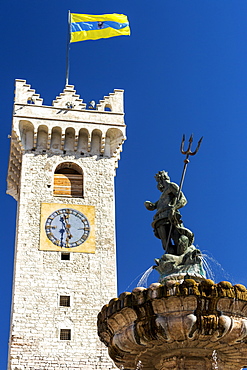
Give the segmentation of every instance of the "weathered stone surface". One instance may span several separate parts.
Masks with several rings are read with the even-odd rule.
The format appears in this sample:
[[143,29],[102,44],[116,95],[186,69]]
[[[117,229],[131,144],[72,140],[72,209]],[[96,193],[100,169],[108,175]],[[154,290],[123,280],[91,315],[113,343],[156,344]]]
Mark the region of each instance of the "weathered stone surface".
[[111,300],[108,305],[104,306],[98,316],[98,335],[108,348],[109,354],[118,366],[122,364],[124,368],[134,370],[138,361],[141,360],[144,369],[155,369],[159,370],[178,369],[189,370],[194,369],[211,370],[213,365],[213,352],[217,353],[217,363],[218,369],[241,369],[247,362],[247,289],[242,285],[233,285],[228,282],[221,282],[217,284],[208,279],[198,282],[192,279],[186,279],[181,283],[169,281],[164,285],[154,284],[147,289],[135,288],[132,293],[122,293],[118,299]]
[[[67,87],[61,97],[56,99],[52,107],[42,106],[42,99],[22,80],[17,80],[16,85],[16,94],[11,141],[11,147],[8,177],[8,192],[18,200],[17,226],[11,330],[10,328],[9,370],[36,370],[79,369],[88,370],[99,369],[106,370],[115,368],[104,347],[97,337],[97,314],[102,306],[116,293],[116,269],[114,187],[115,168],[121,149],[125,128],[122,109],[123,91],[112,95],[111,103],[112,111],[88,111],[71,86]],[[39,250],[40,236],[41,204],[45,203],[75,205],[86,205],[93,206],[95,210],[95,234],[96,246],[95,253],[70,253],[70,261],[61,261],[61,252],[56,252]],[[58,196],[53,195],[54,172],[58,165],[64,162],[72,162],[81,168],[83,175],[84,196],[79,198]],[[60,340],[59,335],[60,329],[71,329],[71,340]],[[59,302],[60,295],[70,295],[70,307],[60,307]],[[69,138],[66,145],[66,130],[72,128],[76,132]],[[65,103],[69,101],[76,105],[74,109],[68,109]],[[82,142],[84,149],[77,144],[84,138],[88,139]],[[27,104],[31,96],[35,104]],[[94,136],[95,130],[99,130],[102,134]],[[105,105],[101,102],[101,109]]]

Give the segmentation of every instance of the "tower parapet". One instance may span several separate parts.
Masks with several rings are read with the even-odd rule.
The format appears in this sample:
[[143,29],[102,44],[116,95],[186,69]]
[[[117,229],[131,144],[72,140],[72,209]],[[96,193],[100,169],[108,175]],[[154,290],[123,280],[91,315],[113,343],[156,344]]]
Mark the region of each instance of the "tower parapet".
[[123,90],[116,89],[97,104],[94,109],[87,109],[87,106],[76,92],[73,85],[67,85],[63,91],[53,102],[52,106],[43,105],[43,100],[25,80],[17,79],[16,83],[14,109],[11,139],[11,145],[8,178],[8,184],[7,193],[18,199],[18,192],[22,153],[32,152],[36,154],[73,154],[75,158],[97,156],[101,158],[114,158],[116,168],[122,149],[122,144],[126,138],[123,107]]

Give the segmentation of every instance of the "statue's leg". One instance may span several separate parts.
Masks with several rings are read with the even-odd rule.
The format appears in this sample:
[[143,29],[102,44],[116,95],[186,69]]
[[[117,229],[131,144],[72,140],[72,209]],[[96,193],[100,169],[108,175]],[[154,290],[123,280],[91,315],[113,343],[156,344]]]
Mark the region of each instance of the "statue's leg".
[[189,246],[192,245],[192,244],[194,240],[194,234],[189,229],[185,228],[180,226],[173,226],[171,237],[174,242],[175,248],[175,253],[176,255],[180,255],[184,254]]
[[167,240],[169,236],[170,230],[170,224],[168,223],[162,223],[164,224],[160,224],[157,228],[157,232],[159,236],[160,240],[161,238],[163,248],[167,253],[174,254],[174,247],[171,242],[171,238],[170,236],[169,241],[167,244]]
[[172,230],[171,237],[174,243],[174,254],[177,255],[182,255],[188,247],[189,242],[187,236],[181,234],[180,230],[175,226],[173,226]]
[[183,235],[180,235],[178,243],[178,247],[177,249],[178,255],[181,255],[185,253],[188,248],[189,244],[189,240],[187,236]]

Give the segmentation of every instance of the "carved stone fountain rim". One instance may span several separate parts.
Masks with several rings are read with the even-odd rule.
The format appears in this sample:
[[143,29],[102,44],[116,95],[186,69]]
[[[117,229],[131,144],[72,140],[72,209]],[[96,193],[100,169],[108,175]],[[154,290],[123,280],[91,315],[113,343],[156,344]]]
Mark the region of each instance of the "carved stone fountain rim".
[[[137,288],[131,293],[127,292],[123,293],[117,298],[111,300],[108,305],[104,306],[98,317],[98,328],[100,339],[109,347],[109,354],[117,365],[123,364],[126,369],[135,369],[136,361],[141,360],[144,368],[167,369],[159,365],[169,360],[172,353],[176,358],[186,357],[187,349],[197,349],[198,356],[205,359],[205,344],[208,361],[213,350],[217,350],[221,359],[224,363],[225,368],[229,368],[238,369],[247,363],[247,289],[241,284],[233,285],[228,282],[222,282],[215,284],[212,280],[206,279],[198,283],[192,279],[185,279],[183,283],[168,281],[165,285],[153,284],[147,289],[143,288]],[[191,355],[189,361],[193,360]]]

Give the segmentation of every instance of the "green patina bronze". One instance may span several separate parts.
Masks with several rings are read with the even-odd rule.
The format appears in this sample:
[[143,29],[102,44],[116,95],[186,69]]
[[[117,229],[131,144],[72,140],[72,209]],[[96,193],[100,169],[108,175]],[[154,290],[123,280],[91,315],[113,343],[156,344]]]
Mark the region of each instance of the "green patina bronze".
[[157,188],[162,192],[159,200],[154,203],[149,201],[144,202],[146,208],[151,211],[156,210],[152,224],[155,236],[161,240],[163,248],[166,253],[160,258],[155,259],[156,265],[154,268],[161,274],[160,281],[173,274],[185,274],[198,275],[204,277],[206,276],[202,264],[202,253],[193,245],[194,239],[194,235],[192,231],[184,227],[179,209],[183,207],[188,203],[180,187],[175,183],[171,182],[167,172],[163,171],[159,171],[155,176],[157,183]]

